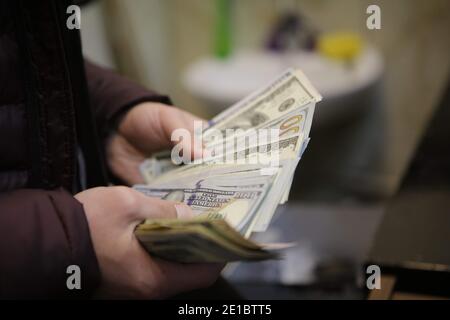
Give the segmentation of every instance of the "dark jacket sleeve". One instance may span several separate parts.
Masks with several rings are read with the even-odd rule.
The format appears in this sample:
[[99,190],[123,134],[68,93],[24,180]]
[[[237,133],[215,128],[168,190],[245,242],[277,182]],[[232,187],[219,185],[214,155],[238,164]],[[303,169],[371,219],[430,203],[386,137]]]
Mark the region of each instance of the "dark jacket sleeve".
[[[89,229],[82,205],[68,193],[61,189],[50,191],[26,189],[0,193],[0,298],[89,298],[100,282],[100,273],[90,236]],[[68,277],[73,273],[67,273],[67,268],[71,265],[78,265],[81,272],[81,289],[69,290],[66,285]]]
[[110,130],[115,126],[118,116],[123,114],[132,107],[142,102],[158,102],[166,104],[171,104],[170,100],[167,96],[158,94],[141,86],[134,82],[124,77],[119,75],[113,71],[98,66],[86,60],[85,67],[91,106],[92,107],[97,127],[101,137],[104,138]]

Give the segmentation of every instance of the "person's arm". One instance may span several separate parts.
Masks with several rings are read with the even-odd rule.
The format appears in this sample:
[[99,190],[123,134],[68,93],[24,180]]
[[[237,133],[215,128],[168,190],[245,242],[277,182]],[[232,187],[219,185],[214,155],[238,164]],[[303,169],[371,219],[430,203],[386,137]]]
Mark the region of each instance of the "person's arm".
[[[88,298],[93,294],[98,297],[161,299],[179,293],[209,286],[217,279],[222,266],[214,264],[177,264],[151,257],[142,247],[134,234],[135,227],[146,219],[169,218],[188,218],[193,216],[192,211],[185,205],[146,196],[130,188],[124,187],[101,187],[86,190],[73,196],[62,190],[47,191],[39,190],[19,190],[0,194],[0,299],[29,298],[47,299],[52,298]],[[67,288],[67,268],[71,265],[78,265],[81,271],[81,290]]]
[[85,68],[91,107],[93,111],[97,127],[101,138],[105,138],[109,134],[112,127],[114,127],[117,117],[125,113],[131,108],[143,102],[155,102],[170,105],[171,101],[167,96],[159,94],[147,89],[136,83],[118,74],[113,71],[96,65],[88,61],[85,61]]
[[[111,175],[119,181],[130,185],[143,182],[138,169],[139,164],[155,152],[170,148],[179,142],[170,140],[173,129],[184,128],[194,133],[194,121],[200,119],[189,113],[178,108],[171,106],[171,101],[167,96],[158,94],[141,86],[130,80],[111,71],[97,66],[87,61],[85,64],[91,107],[95,116],[98,133],[106,148],[106,156]],[[188,154],[198,157],[200,148],[193,146],[192,150],[187,150]]]
[[[72,195],[61,189],[50,191],[26,189],[0,193],[0,298],[86,298],[91,296],[98,285],[100,280],[100,272],[90,236],[88,223],[82,206]],[[70,265],[78,265],[81,270],[81,290],[68,290],[66,283],[69,276],[67,269]]]

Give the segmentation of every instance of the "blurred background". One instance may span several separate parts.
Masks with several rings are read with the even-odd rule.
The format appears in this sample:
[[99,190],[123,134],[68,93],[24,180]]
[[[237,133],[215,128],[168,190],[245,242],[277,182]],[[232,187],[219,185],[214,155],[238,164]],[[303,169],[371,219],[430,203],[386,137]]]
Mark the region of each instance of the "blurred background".
[[[363,298],[361,289],[364,276],[361,266],[367,254],[389,198],[395,193],[425,129],[447,86],[450,67],[450,2],[446,0],[398,0],[394,1],[332,0],[98,0],[82,8],[81,30],[85,56],[98,64],[110,67],[148,87],[169,95],[177,106],[205,118],[210,118],[289,67],[301,68],[325,99],[317,106],[309,147],[298,167],[289,203],[280,208],[269,231],[255,237],[260,241],[296,241],[298,246],[288,251],[285,260],[246,264],[231,264],[223,273],[245,298]],[[381,9],[381,29],[369,30],[367,8],[374,4]]]

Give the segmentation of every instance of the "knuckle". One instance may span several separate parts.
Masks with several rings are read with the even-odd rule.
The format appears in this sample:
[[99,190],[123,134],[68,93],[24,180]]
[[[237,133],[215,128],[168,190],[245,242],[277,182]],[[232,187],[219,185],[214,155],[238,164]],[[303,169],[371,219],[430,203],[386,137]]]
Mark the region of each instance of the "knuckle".
[[131,210],[131,209],[136,208],[137,204],[138,204],[138,200],[136,196],[135,191],[127,187],[123,186],[115,186],[117,187],[113,187],[113,191],[112,196],[118,202],[120,207]]
[[163,200],[156,198],[149,198],[157,216],[159,216],[163,218],[176,218],[177,216],[176,210],[174,205],[171,201]]

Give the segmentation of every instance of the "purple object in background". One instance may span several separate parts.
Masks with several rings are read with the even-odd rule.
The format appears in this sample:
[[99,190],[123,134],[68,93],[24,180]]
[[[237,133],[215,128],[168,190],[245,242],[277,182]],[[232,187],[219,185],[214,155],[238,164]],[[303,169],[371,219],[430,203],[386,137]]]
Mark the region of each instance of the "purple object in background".
[[282,52],[291,49],[302,49],[307,51],[311,51],[315,49],[316,40],[318,32],[308,24],[303,16],[295,13],[286,13],[281,15],[272,32],[266,44],[266,48],[271,51],[278,52]]

